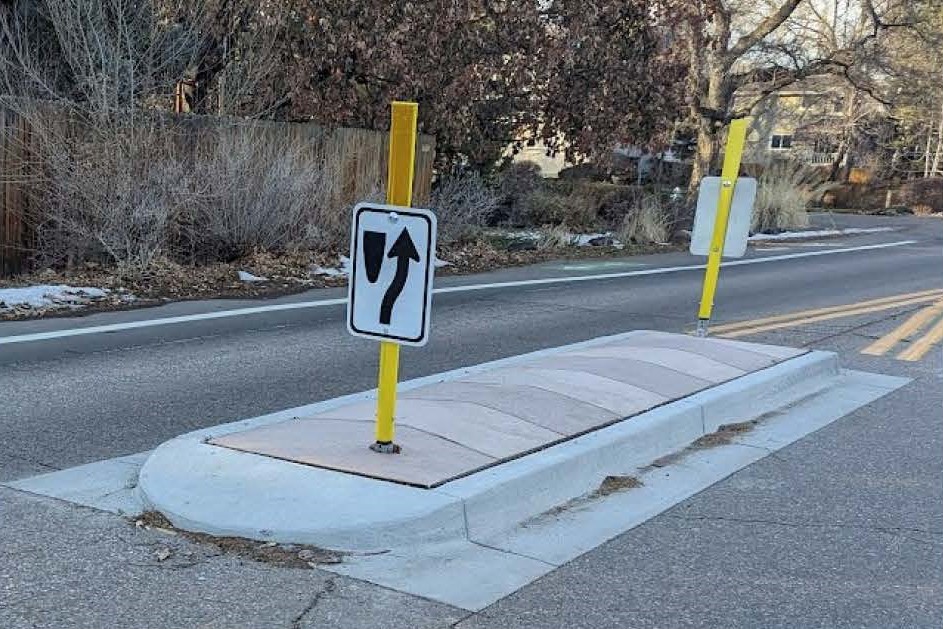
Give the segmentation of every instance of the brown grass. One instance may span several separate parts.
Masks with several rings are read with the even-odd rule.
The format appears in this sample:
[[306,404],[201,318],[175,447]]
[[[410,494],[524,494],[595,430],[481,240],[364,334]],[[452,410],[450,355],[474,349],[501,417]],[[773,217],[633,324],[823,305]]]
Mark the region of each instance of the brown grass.
[[764,170],[758,179],[757,197],[755,203],[752,224],[752,231],[766,233],[806,227],[810,224],[807,209],[810,203],[819,201],[835,184],[825,181],[822,172],[788,160],[781,160],[773,163]]
[[310,569],[323,564],[334,564],[341,563],[345,553],[323,549],[315,546],[298,544],[279,544],[229,536],[217,537],[202,533],[195,533],[175,528],[164,515],[156,511],[147,511],[136,518],[135,525],[146,529],[172,533],[191,542],[215,547],[222,553],[242,557],[250,560],[285,568]]
[[690,448],[695,449],[702,449],[724,445],[731,443],[735,437],[753,430],[760,420],[751,420],[744,422],[721,425],[716,432],[702,436],[691,444]]
[[597,490],[590,497],[602,497],[631,489],[642,487],[643,483],[636,476],[618,475],[606,477],[602,482]]

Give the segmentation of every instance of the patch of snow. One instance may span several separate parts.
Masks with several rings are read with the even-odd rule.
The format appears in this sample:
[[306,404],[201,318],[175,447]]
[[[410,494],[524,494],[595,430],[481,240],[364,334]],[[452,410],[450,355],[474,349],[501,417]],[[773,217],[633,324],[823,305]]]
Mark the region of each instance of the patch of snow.
[[15,308],[34,308],[79,307],[94,299],[103,297],[110,292],[106,289],[91,287],[75,287],[67,285],[35,285],[26,287],[8,288],[0,288],[0,311],[11,310]]
[[773,241],[825,237],[847,235],[886,232],[895,231],[895,228],[889,227],[877,227],[875,228],[853,228],[799,231],[789,232],[783,232],[776,234],[757,233],[749,237],[748,240],[753,241]]
[[268,278],[260,276],[256,276],[248,272],[240,270],[238,272],[238,276],[241,281],[248,282],[261,282],[268,281]]
[[350,259],[346,256],[340,256],[340,262],[338,266],[334,267],[326,267],[316,266],[313,270],[313,274],[331,277],[345,276],[349,275],[350,269]]
[[434,260],[433,264],[435,268],[439,268],[447,266],[449,266],[453,263],[440,259],[437,255],[434,259]]
[[610,237],[612,236],[611,232],[604,233],[570,234],[570,244],[577,246],[589,246],[589,242],[597,238],[606,237]]
[[[622,244],[614,237],[613,232],[597,233],[568,233],[565,236],[568,245],[573,246],[591,246],[589,242],[597,238],[607,237],[613,239],[613,246],[618,246]],[[490,230],[489,234],[517,240],[537,242],[541,240],[544,236],[543,232],[536,230]]]
[[520,240],[533,241],[535,242],[540,240],[542,236],[541,232],[533,230],[518,230],[496,229],[492,229],[484,232],[488,235]]
[[612,242],[607,246],[612,246],[618,248],[623,248],[624,244],[617,239],[612,232],[607,232],[603,233],[585,233],[568,234],[568,244],[581,247],[588,246],[593,246],[593,242],[597,239],[607,239]]

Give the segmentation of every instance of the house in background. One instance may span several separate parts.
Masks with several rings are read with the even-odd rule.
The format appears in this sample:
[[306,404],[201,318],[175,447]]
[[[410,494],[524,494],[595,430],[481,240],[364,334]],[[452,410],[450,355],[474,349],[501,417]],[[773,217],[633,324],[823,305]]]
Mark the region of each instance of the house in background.
[[[812,77],[775,93],[762,100],[753,109],[751,126],[743,161],[763,164],[776,159],[789,159],[817,167],[835,168],[844,166],[848,160],[849,151],[842,149],[851,127],[881,111],[877,104],[863,102],[850,87],[831,77]],[[756,91],[746,87],[735,97],[741,103],[756,99]]]
[[[745,163],[766,164],[774,160],[787,159],[821,168],[836,169],[849,165],[848,141],[849,129],[882,112],[880,105],[863,101],[850,87],[832,77],[812,77],[765,97],[753,108],[751,125],[743,159]],[[672,147],[663,153],[653,154],[632,146],[614,147],[611,168],[624,179],[649,179],[654,168],[660,165],[689,163],[693,145],[693,139],[678,138]],[[527,161],[537,163],[544,177],[555,178],[563,171],[573,166],[560,152],[553,156],[541,141],[530,141],[513,153],[510,148],[506,154],[514,162]],[[747,87],[736,93],[735,108],[760,98],[756,88]]]
[[529,140],[515,152],[512,147],[506,151],[506,155],[514,162],[531,162],[539,166],[541,176],[545,178],[557,178],[562,170],[575,165],[566,159],[562,151],[553,154],[543,142],[538,140]]
[[625,183],[639,183],[665,176],[664,170],[675,168],[679,164],[688,163],[693,144],[687,140],[676,140],[667,150],[655,152],[632,145],[620,145],[613,148],[610,160],[598,172],[594,164],[588,163],[577,164],[567,160],[562,150],[553,154],[542,141],[533,139],[516,148],[510,146],[505,153],[505,157],[516,163],[521,162],[531,162],[539,166],[541,176],[545,178],[555,178],[571,176],[602,176],[613,181]]

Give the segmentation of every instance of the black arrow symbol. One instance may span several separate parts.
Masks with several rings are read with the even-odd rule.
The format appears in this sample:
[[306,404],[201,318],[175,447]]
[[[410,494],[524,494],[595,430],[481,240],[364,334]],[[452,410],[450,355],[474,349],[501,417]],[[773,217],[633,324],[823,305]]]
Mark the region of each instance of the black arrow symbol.
[[380,323],[386,325],[390,324],[393,306],[403,290],[408,276],[410,259],[420,262],[419,255],[407,229],[404,228],[390,249],[387,255],[388,258],[397,258],[397,266],[395,275],[382,300],[380,312]]

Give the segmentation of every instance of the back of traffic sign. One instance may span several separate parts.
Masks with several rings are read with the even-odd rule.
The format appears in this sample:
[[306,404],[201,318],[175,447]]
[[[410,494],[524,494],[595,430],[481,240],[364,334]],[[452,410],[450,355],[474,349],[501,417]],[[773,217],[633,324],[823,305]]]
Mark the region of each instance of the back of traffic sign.
[[[744,257],[746,250],[754,203],[757,191],[757,180],[753,178],[737,177],[728,219],[722,253],[723,257]],[[700,185],[690,246],[690,254],[705,256],[709,255],[718,211],[722,181],[722,177],[704,177]]]

